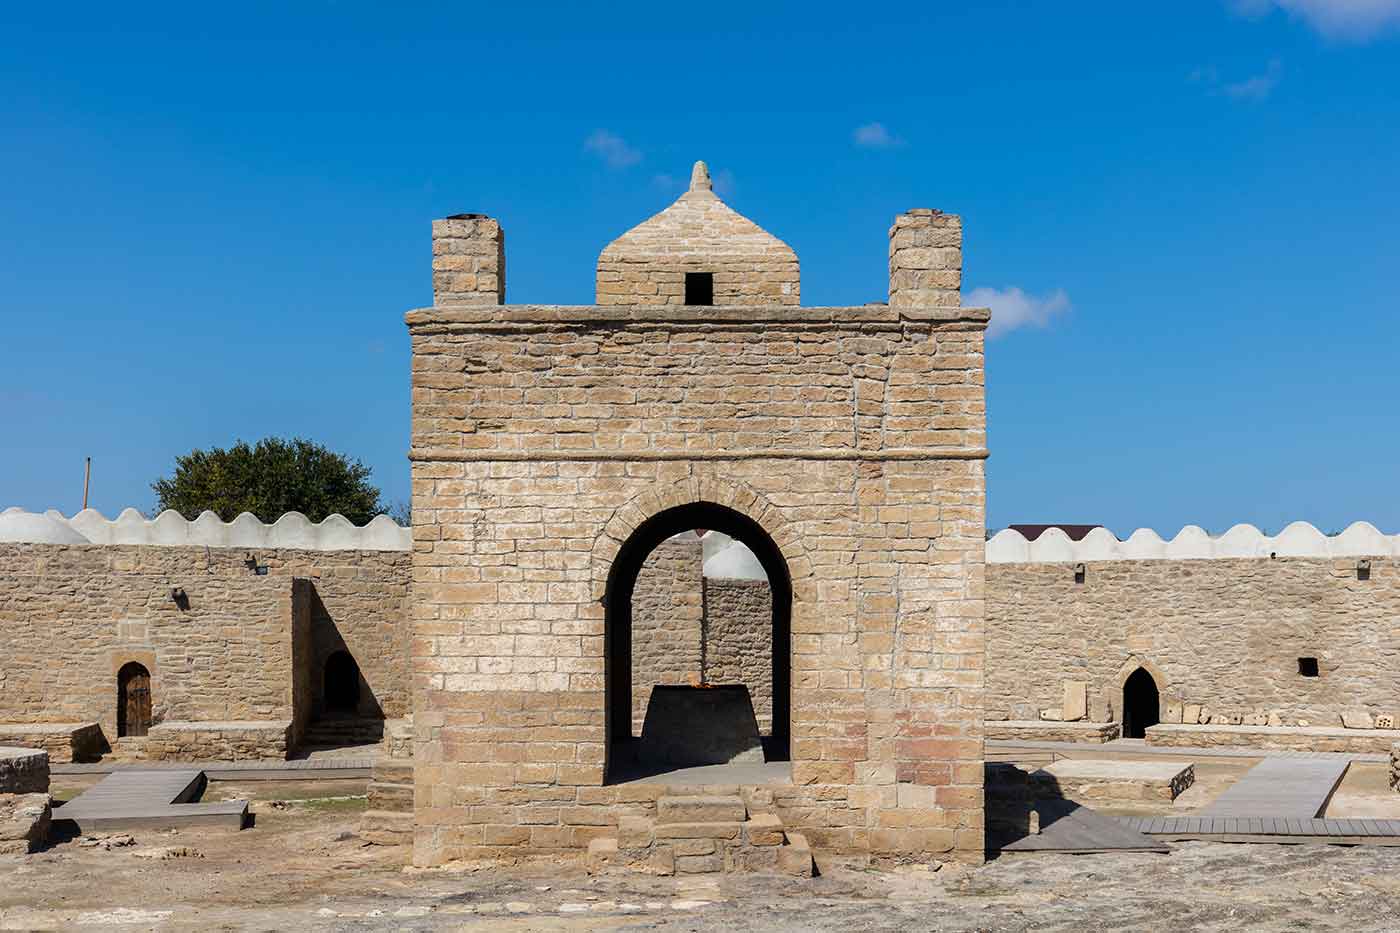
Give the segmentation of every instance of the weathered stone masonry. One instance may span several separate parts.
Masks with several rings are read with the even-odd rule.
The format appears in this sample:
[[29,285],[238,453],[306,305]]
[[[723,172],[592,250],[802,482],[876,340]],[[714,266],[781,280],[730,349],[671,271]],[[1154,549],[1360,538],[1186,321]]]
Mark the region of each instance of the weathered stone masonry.
[[[1161,694],[1164,723],[1188,706],[1201,707],[1216,723],[1237,723],[1274,714],[1275,725],[1341,726],[1341,712],[1358,708],[1373,717],[1400,714],[1396,685],[1400,680],[1400,575],[1395,558],[1371,557],[1366,579],[1358,579],[1357,558],[1260,557],[1178,560],[1121,560],[1084,562],[1083,582],[1076,583],[1075,563],[990,563],[987,568],[988,714],[990,719],[1035,720],[1044,708],[1060,709],[1066,680],[1088,684],[1090,717],[1104,722],[1120,718],[1123,679],[1141,664],[1153,674]],[[1318,677],[1300,676],[1299,657],[1318,659]]]
[[645,560],[632,597],[633,729],[639,735],[653,686],[661,684],[745,684],[749,689],[761,733],[771,731],[773,711],[772,627],[772,590],[765,580],[711,578],[703,573],[702,540],[689,532],[661,544]]
[[607,785],[605,594],[611,562],[638,525],[673,508],[705,502],[754,519],[780,550],[791,582],[791,782],[772,791],[782,818],[823,848],[891,853],[949,852],[976,860],[982,854],[982,563],[984,518],[982,340],[987,312],[962,308],[764,307],[439,306],[407,315],[413,346],[413,673],[416,707],[416,862],[430,864],[465,856],[561,853],[616,832],[619,817],[654,813],[657,785]]
[[[398,717],[407,713],[406,632],[407,553],[376,551],[312,551],[130,545],[0,544],[0,675],[3,679],[0,723],[98,722],[107,741],[116,739],[116,671],[129,660],[143,664],[151,673],[154,722],[286,722],[293,733],[264,752],[280,755],[320,707],[319,661],[335,647],[347,647],[358,661],[367,687],[364,712]],[[172,597],[175,587],[184,591],[184,606]],[[293,638],[299,624],[305,638]],[[306,581],[298,592],[293,579]]]

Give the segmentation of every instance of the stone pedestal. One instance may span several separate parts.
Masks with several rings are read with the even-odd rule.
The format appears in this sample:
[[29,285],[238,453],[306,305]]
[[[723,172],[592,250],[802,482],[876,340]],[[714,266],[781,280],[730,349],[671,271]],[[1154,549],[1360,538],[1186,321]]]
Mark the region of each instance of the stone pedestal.
[[756,719],[748,688],[743,685],[702,686],[658,685],[653,690],[648,706],[641,737],[639,758],[645,762],[685,767],[742,762],[764,762],[764,757]]

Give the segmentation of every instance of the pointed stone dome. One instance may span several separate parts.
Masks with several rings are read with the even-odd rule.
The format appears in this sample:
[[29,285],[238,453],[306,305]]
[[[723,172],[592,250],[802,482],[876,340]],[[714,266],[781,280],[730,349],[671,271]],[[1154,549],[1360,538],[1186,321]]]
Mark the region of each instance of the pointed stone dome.
[[800,301],[799,261],[790,247],[726,205],[715,193],[705,162],[694,164],[689,189],[672,205],[622,235],[603,250],[597,267],[597,303],[601,305],[797,305]]

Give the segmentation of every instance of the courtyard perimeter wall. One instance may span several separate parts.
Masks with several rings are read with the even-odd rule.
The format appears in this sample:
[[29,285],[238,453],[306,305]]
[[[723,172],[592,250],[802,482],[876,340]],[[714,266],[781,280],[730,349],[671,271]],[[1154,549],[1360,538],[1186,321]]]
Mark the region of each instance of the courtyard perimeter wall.
[[[295,742],[305,721],[318,711],[322,692],[321,666],[327,654],[344,646],[355,657],[362,673],[362,712],[399,718],[409,712],[407,601],[410,556],[404,550],[341,550],[149,544],[60,544],[0,542],[0,722],[99,722],[108,742],[116,737],[116,669],[130,659],[144,664],[151,673],[155,721],[296,721]],[[177,586],[187,593],[189,609],[182,609],[170,595]],[[293,578],[311,583],[294,593]],[[294,619],[301,628],[293,639]]]
[[[1168,542],[1145,530],[1120,543],[1104,530],[1076,543],[1055,529],[1028,543],[1015,532],[1001,532],[987,546],[988,719],[1024,721],[1063,713],[1067,682],[1087,685],[1087,719],[1101,722],[1121,719],[1123,681],[1140,664],[1152,674],[1160,692],[1163,723],[1181,722],[1182,711],[1202,707],[1199,722],[1342,727],[1342,713],[1356,713],[1353,724],[1400,715],[1400,540],[1360,523],[1331,538],[1297,522],[1274,537],[1242,525],[1215,539],[1192,527]],[[1317,658],[1318,677],[1301,676],[1298,658]]]

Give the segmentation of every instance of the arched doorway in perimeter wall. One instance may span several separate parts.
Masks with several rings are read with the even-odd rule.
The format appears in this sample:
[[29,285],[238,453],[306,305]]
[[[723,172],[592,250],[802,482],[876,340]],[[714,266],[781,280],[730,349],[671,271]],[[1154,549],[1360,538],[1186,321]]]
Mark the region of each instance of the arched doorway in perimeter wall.
[[358,710],[360,699],[360,671],[357,664],[348,651],[340,650],[334,652],[327,657],[324,667],[323,684],[324,707],[327,713],[338,714],[353,714]]
[[1160,722],[1159,690],[1154,679],[1148,671],[1142,667],[1137,667],[1124,682],[1122,704],[1122,737],[1127,738],[1144,738],[1146,729]]
[[152,720],[152,704],[150,674],[144,665],[133,661],[125,664],[119,669],[117,677],[117,736],[122,737],[147,735]]
[[762,741],[763,760],[770,762],[790,760],[791,621],[792,586],[785,559],[776,543],[756,521],[733,509],[712,502],[697,502],[664,510],[641,524],[627,539],[610,565],[605,592],[605,695],[607,747],[605,781],[626,780],[638,765],[638,752],[647,745],[645,730],[640,740],[633,735],[633,635],[632,602],[638,576],[652,550],[677,535],[698,530],[718,532],[744,544],[764,568],[771,596],[771,731]]

